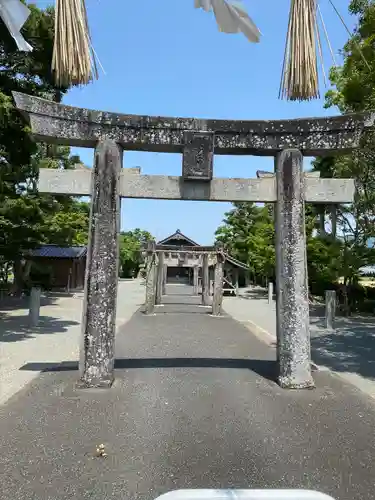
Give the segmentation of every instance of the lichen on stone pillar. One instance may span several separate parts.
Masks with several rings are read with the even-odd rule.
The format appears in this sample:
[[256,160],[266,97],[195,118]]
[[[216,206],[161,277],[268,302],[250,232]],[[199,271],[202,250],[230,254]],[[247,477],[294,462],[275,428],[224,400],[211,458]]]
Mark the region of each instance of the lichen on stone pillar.
[[315,387],[311,372],[308,289],[307,276],[304,191],[303,160],[301,152],[297,150],[284,150],[277,155],[276,162],[277,193],[276,214],[276,250],[278,254],[276,260],[276,272],[278,283],[277,289],[278,355],[279,374],[278,379],[280,385],[285,388],[295,389]]
[[114,346],[116,323],[116,311],[118,276],[118,238],[120,211],[119,179],[122,162],[122,148],[112,140],[104,140],[99,142],[95,150],[95,158],[92,176],[92,185],[89,236],[86,267],[85,290],[83,307],[82,336],[79,367],[80,373],[79,387],[110,387],[114,379],[114,363],[115,359]]

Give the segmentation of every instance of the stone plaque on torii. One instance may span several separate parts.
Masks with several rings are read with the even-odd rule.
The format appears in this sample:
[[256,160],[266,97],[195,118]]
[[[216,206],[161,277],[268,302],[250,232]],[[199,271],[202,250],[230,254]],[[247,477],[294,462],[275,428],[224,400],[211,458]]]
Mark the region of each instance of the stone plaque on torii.
[[[308,297],[304,202],[332,204],[352,202],[354,194],[354,181],[350,179],[322,179],[303,173],[303,156],[317,156],[349,151],[358,147],[363,130],[374,125],[374,113],[368,112],[324,118],[267,121],[221,120],[127,115],[66,106],[20,93],[13,93],[17,107],[28,117],[34,139],[57,144],[95,148],[94,168],[71,171],[40,169],[39,192],[91,196],[91,208],[80,366],[80,378],[82,386],[111,386],[114,375],[114,350],[118,248],[117,233],[119,229],[120,197],[179,200],[240,201],[276,203],[276,246],[278,365],[278,382],[284,388],[308,388],[314,386],[310,364],[309,307]],[[276,175],[254,179],[213,178],[213,154],[275,156]],[[132,150],[183,153],[182,176],[142,175],[138,170],[122,169],[122,150]]]

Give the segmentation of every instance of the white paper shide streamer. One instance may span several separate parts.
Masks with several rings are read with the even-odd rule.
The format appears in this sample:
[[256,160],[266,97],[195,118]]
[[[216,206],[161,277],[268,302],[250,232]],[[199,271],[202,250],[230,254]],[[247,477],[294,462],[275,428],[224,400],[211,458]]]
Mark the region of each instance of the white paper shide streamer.
[[247,13],[245,6],[240,1],[216,0],[195,0],[195,8],[201,8],[207,12],[213,11],[220,31],[226,33],[233,34],[242,32],[251,43],[258,43],[260,40],[260,32],[259,30]]
[[20,31],[30,14],[30,10],[19,0],[0,0],[0,16],[7,28],[9,32],[15,41],[19,50],[29,52],[33,50],[31,46],[26,41],[21,34]]
[[[92,79],[92,73],[97,78],[95,55],[91,53],[92,46],[88,29],[85,7],[85,0],[57,0],[56,17],[54,55],[52,65],[59,83],[86,83]],[[242,32],[250,42],[258,43],[260,39],[260,31],[248,15],[245,7],[240,1],[230,0],[194,0],[196,8],[201,8],[207,12],[213,11],[216,21],[221,32],[234,34]],[[30,10],[19,0],[0,0],[0,16],[20,51],[33,51],[31,45],[23,38],[20,31],[30,14]],[[86,43],[74,44],[73,40],[77,41],[78,34]],[[83,62],[87,63],[82,70]]]

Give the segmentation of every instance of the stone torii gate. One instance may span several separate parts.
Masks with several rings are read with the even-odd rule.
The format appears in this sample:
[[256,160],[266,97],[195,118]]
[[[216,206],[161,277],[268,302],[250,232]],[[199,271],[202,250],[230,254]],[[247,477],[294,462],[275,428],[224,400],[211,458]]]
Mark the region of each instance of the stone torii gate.
[[[118,253],[117,233],[119,228],[120,198],[146,198],[175,200],[242,201],[276,203],[277,273],[278,379],[280,386],[287,388],[309,388],[314,386],[310,364],[309,308],[308,297],[304,202],[337,204],[352,201],[354,193],[354,181],[349,179],[320,179],[303,174],[303,155],[316,156],[349,151],[357,147],[363,130],[374,125],[374,114],[370,112],[324,118],[299,119],[274,121],[241,121],[125,115],[66,106],[20,93],[13,93],[16,105],[28,118],[33,136],[38,140],[58,144],[95,148],[94,168],[71,171],[40,169],[39,192],[92,196],[80,364],[80,379],[82,387],[109,387],[114,380],[114,349]],[[213,178],[213,154],[275,156],[276,175],[252,179]],[[122,149],[178,153],[183,153],[182,176],[152,176],[122,168]]]

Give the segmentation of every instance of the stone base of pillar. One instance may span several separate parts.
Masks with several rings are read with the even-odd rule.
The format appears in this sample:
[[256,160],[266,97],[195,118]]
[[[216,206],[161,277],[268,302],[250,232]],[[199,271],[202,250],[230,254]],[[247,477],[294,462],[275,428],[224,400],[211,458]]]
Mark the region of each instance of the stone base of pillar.
[[84,381],[86,380],[81,380],[77,381],[76,386],[77,389],[107,389],[111,388],[114,382],[114,376],[110,379],[106,380],[102,379],[98,380],[93,379],[89,382]]
[[315,388],[315,384],[313,379],[311,376],[310,380],[305,380],[301,381],[286,377],[279,377],[278,380],[278,384],[279,384],[281,388],[286,389],[313,389]]

